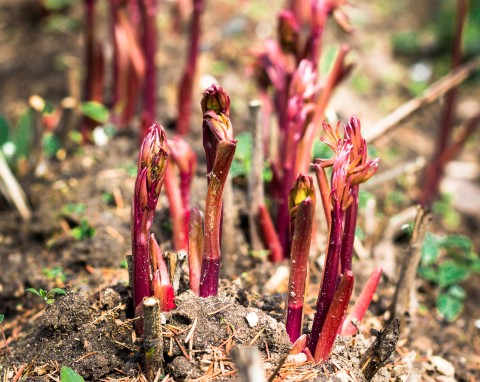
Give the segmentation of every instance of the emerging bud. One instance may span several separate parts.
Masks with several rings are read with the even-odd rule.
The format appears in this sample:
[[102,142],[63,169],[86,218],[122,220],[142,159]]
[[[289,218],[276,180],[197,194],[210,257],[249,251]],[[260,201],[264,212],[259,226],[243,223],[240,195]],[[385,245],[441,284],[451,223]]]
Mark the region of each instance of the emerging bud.
[[143,141],[141,146],[137,163],[137,169],[139,173],[142,168],[152,167],[151,166],[154,162],[156,157],[164,155],[167,153],[167,141],[165,132],[162,127],[154,123],[148,130],[146,135]]
[[209,111],[212,111],[218,114],[223,114],[228,118],[230,111],[230,99],[226,92],[222,88],[213,84],[205,90],[201,102],[202,113],[204,114]]
[[309,197],[315,201],[315,192],[314,183],[312,178],[313,177],[301,174],[297,174],[297,176],[295,180],[289,195],[288,205],[290,210],[291,211],[301,203],[305,198]]
[[284,52],[296,54],[297,47],[299,42],[299,34],[300,28],[296,19],[293,13],[289,10],[284,10],[279,13],[278,19],[278,33],[280,45]]

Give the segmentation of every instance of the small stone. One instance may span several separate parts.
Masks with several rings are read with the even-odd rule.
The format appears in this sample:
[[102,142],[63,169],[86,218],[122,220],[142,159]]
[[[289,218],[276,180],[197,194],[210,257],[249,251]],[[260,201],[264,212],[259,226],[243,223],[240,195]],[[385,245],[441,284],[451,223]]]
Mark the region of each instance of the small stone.
[[454,366],[450,362],[439,356],[431,356],[429,360],[430,363],[437,372],[445,376],[449,377],[453,377],[455,374],[455,370]]
[[258,323],[259,319],[258,315],[254,312],[251,312],[247,314],[246,319],[250,327],[255,327]]
[[291,354],[287,356],[286,363],[302,363],[307,361],[307,357],[305,353],[301,352],[303,353],[293,354],[293,355]]

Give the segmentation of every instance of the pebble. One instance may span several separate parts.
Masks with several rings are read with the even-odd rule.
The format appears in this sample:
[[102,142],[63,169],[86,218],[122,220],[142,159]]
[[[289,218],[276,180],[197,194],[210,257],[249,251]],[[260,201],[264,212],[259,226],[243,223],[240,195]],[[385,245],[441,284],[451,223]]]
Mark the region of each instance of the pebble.
[[291,354],[287,356],[286,363],[302,363],[307,361],[307,357],[305,353],[300,353],[292,355],[293,354]]
[[439,356],[432,356],[428,359],[433,368],[439,373],[447,377],[453,377],[455,374],[455,370],[454,366],[450,362]]
[[258,323],[259,319],[258,315],[254,312],[251,312],[247,314],[246,319],[250,327],[255,327]]

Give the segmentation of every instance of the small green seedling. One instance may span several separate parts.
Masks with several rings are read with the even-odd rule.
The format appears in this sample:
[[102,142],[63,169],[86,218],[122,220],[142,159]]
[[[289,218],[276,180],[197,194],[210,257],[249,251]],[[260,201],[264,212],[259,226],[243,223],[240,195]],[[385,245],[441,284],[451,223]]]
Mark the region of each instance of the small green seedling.
[[27,287],[26,292],[30,292],[40,297],[44,300],[46,304],[52,304],[54,300],[54,296],[57,294],[65,295],[66,293],[67,292],[63,289],[59,288],[54,288],[49,291],[48,292],[40,288],[38,290],[34,288],[28,288]]
[[83,240],[94,237],[96,233],[96,231],[89,223],[87,219],[83,218],[78,226],[73,228],[71,231],[73,237],[77,240]]
[[72,369],[68,367],[64,366],[61,367],[60,376],[60,381],[63,382],[84,382],[84,378],[82,377]]
[[421,277],[431,282],[437,286],[439,292],[436,302],[436,307],[438,311],[445,320],[451,322],[458,318],[463,309],[466,296],[466,292],[460,285],[461,282],[469,278],[472,273],[480,273],[480,257],[474,251],[473,244],[470,238],[462,235],[450,235],[443,237],[427,233],[422,249],[422,256],[418,272]]

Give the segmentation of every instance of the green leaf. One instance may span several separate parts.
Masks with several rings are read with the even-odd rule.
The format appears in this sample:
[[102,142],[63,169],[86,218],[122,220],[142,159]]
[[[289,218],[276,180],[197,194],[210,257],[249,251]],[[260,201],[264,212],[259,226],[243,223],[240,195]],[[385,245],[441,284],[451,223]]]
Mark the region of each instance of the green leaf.
[[432,267],[428,267],[424,266],[420,265],[422,266],[419,266],[417,272],[420,276],[426,280],[431,281],[437,283],[438,278],[438,274],[436,270]]
[[433,264],[437,260],[439,253],[439,238],[436,236],[428,232],[425,237],[422,248],[421,253],[421,259],[422,265],[427,266]]
[[470,273],[468,269],[459,265],[454,261],[448,260],[440,264],[438,272],[438,283],[440,287],[444,287],[456,284],[468,278],[469,274]]
[[62,211],[63,213],[68,215],[71,214],[79,215],[83,215],[86,209],[86,205],[82,203],[67,203],[67,204],[63,206]]
[[84,382],[84,379],[80,375],[70,368],[65,366],[61,366],[60,378],[61,382]]
[[54,300],[53,298],[45,298],[45,302],[50,305],[51,304],[55,301]]
[[94,237],[96,233],[96,230],[89,224],[87,220],[83,218],[80,222],[80,225],[76,227],[71,230],[72,236],[77,240],[83,240],[85,239]]
[[0,314],[0,325],[2,323],[5,317],[5,315],[4,314]]
[[466,292],[461,286],[457,285],[454,285],[449,288],[448,287],[447,294],[449,295],[460,300],[464,300],[466,296]]
[[334,152],[330,149],[331,148],[319,139],[315,139],[313,143],[312,152],[312,157],[313,161],[318,158],[321,159],[329,159],[333,158]]
[[10,125],[7,120],[3,115],[0,115],[0,146],[1,146],[7,142],[9,138],[9,134],[11,129]]
[[51,133],[46,133],[42,138],[42,145],[43,151],[48,158],[54,158],[61,147],[61,143],[57,136]]
[[442,316],[445,319],[450,322],[451,322],[458,318],[462,311],[464,306],[463,299],[459,299],[449,294],[441,294],[436,301],[436,306],[438,311]]
[[80,109],[83,114],[91,119],[103,124],[107,122],[109,117],[109,112],[107,108],[103,105],[97,102],[93,101],[88,101],[80,103]]
[[233,178],[240,176],[245,176],[249,174],[251,164],[252,146],[252,138],[250,132],[242,132],[235,137],[237,140],[235,155],[230,169],[230,173]]
[[467,253],[472,252],[473,248],[473,244],[470,238],[464,235],[449,235],[445,237],[440,241],[441,247],[445,248],[449,254]]
[[33,134],[33,114],[34,112],[30,109],[28,109],[22,113],[19,119],[14,132],[11,138],[12,143],[16,146],[16,155],[20,157],[27,157],[31,150],[31,146]]
[[27,287],[26,292],[30,292],[40,297],[42,297],[39,291],[38,291],[34,288],[28,288]]
[[375,200],[375,196],[370,192],[368,191],[364,191],[360,190],[359,195],[359,208],[361,209],[365,209],[368,202],[373,199],[374,200]]
[[52,289],[51,289],[49,293],[59,294],[64,295],[66,295],[66,291],[64,289],[60,288],[54,288]]

